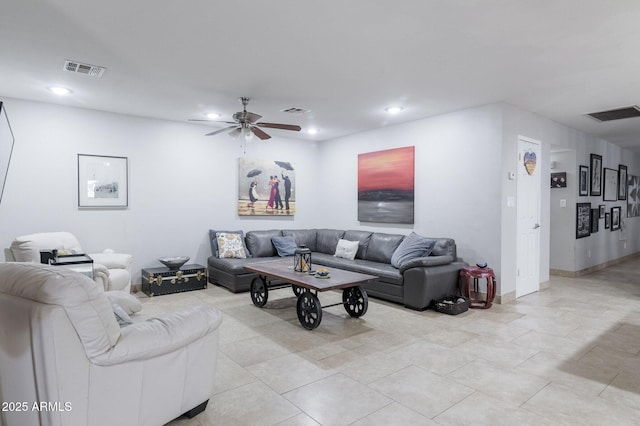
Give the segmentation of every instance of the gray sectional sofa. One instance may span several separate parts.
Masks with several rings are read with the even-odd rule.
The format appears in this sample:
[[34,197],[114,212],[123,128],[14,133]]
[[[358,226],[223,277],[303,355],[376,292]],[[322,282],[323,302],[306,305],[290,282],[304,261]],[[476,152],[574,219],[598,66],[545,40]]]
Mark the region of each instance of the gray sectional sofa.
[[[458,288],[459,270],[467,264],[457,257],[455,240],[447,238],[433,238],[435,244],[430,256],[413,259],[396,268],[391,265],[391,257],[404,238],[404,235],[355,230],[315,229],[302,229],[300,230],[264,230],[247,232],[243,237],[251,257],[244,259],[217,258],[214,244],[212,243],[213,256],[208,258],[208,274],[210,283],[225,287],[233,292],[249,291],[251,282],[257,275],[244,270],[246,265],[277,260],[281,260],[272,241],[272,237],[293,236],[298,246],[305,246],[311,249],[314,268],[320,265],[375,275],[380,278],[364,286],[370,296],[402,304],[407,308],[422,310],[427,309],[433,300],[457,294]],[[335,257],[336,247],[340,239],[359,242],[357,253],[354,260]],[[210,231],[210,239],[215,240],[215,231]]]

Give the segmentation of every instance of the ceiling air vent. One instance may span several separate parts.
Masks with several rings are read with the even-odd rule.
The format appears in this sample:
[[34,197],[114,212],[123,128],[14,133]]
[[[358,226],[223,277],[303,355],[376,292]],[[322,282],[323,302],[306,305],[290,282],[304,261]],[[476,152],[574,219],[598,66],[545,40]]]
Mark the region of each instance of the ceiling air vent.
[[640,117],[640,109],[637,105],[633,106],[604,111],[586,114],[587,115],[601,122],[611,121],[616,120],[629,118],[636,117]]
[[66,60],[64,66],[64,70],[70,72],[82,74],[95,77],[101,77],[106,69],[106,68],[98,66],[82,63],[76,61]]
[[311,110],[304,109],[300,108],[299,108],[292,107],[288,108],[281,110],[282,112],[294,114],[303,114],[311,112]]

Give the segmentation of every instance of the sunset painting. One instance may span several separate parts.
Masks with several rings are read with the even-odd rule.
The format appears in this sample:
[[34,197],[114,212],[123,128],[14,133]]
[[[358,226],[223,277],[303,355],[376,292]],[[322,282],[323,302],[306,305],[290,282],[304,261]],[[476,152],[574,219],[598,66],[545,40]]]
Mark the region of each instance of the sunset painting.
[[360,154],[358,156],[358,221],[369,222],[414,224],[414,168],[415,146],[407,147]]

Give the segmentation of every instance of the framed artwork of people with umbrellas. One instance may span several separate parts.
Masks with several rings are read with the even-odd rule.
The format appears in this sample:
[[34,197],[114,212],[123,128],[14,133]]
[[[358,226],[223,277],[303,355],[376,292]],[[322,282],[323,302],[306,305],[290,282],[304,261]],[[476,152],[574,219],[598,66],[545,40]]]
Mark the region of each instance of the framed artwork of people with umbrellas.
[[268,160],[244,157],[239,159],[239,164],[237,204],[239,216],[293,216],[296,210],[295,195],[295,167],[289,161],[275,160]]

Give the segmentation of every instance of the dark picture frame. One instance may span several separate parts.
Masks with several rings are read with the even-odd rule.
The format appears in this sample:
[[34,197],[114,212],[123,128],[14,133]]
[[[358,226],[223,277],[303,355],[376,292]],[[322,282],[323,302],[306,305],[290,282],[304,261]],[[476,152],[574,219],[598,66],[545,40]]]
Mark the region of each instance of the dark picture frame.
[[551,188],[566,188],[567,186],[567,173],[565,172],[557,172],[555,173],[551,173]]
[[605,216],[605,229],[610,229],[611,217],[610,213],[606,213]]
[[614,169],[604,168],[603,181],[603,201],[618,201],[618,171]]
[[576,208],[576,239],[587,237],[591,234],[591,203],[577,203]]
[[78,168],[78,208],[126,208],[128,204],[128,157],[122,157],[97,155],[77,154]]
[[588,182],[589,178],[589,170],[588,166],[580,165],[579,168],[579,182],[578,186],[579,190],[579,196],[588,196],[588,192],[589,184]]
[[618,172],[618,200],[627,200],[627,179],[628,171],[627,166],[623,165],[619,165]]
[[0,202],[1,202],[9,170],[9,168],[15,140],[6,110],[5,105],[0,100]]
[[595,233],[599,231],[599,209],[592,209],[591,212],[591,227],[590,229],[591,233]]
[[598,196],[602,195],[602,156],[595,154],[590,154],[590,196]]
[[602,205],[599,205],[599,218],[604,218],[605,216],[605,208],[606,208],[604,204],[600,204]]
[[619,230],[621,227],[621,206],[611,207],[611,231]]

